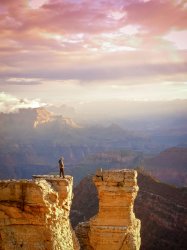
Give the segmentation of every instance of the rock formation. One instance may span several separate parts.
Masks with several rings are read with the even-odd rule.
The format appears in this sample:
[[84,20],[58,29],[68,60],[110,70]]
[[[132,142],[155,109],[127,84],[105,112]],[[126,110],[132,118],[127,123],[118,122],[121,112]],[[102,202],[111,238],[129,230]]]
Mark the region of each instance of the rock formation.
[[[134,210],[137,218],[141,219],[141,250],[164,250],[169,249],[178,250],[187,249],[187,242],[186,238],[187,226],[187,188],[179,188],[160,182],[144,171],[140,170],[139,169],[137,181],[139,188],[138,194],[134,204]],[[74,188],[74,196],[71,209],[71,223],[75,228],[78,224],[78,223],[89,219],[97,214],[99,202],[96,188],[92,180],[92,176],[87,176]],[[86,225],[81,231],[86,231]],[[86,234],[84,234],[85,238]]]
[[98,192],[99,202],[99,213],[88,222],[81,223],[77,226],[76,231],[81,247],[81,249],[90,250],[109,250],[136,250],[140,248],[140,221],[136,219],[134,214],[133,209],[134,200],[137,194],[138,188],[136,179],[137,175],[136,171],[132,170],[111,170],[107,171],[98,171],[93,179],[97,188]]
[[79,249],[79,247],[69,221],[69,215],[72,198],[72,192],[73,178],[70,176],[66,176],[66,178],[62,179],[52,176],[35,176],[33,180],[8,180],[0,181],[0,249],[5,250],[17,250],[21,249],[26,250],[68,250]]

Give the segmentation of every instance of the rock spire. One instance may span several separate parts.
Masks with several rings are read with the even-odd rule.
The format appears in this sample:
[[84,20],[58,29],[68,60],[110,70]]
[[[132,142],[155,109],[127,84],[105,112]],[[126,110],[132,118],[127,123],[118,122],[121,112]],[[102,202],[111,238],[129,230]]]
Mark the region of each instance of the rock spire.
[[99,213],[88,222],[81,223],[77,226],[76,231],[78,237],[81,245],[81,249],[89,250],[93,249],[94,250],[138,250],[140,247],[140,221],[136,219],[133,211],[135,197],[136,197],[138,189],[137,182],[137,172],[133,170],[128,170],[124,169],[120,170],[97,171],[93,179],[98,191],[99,205]]

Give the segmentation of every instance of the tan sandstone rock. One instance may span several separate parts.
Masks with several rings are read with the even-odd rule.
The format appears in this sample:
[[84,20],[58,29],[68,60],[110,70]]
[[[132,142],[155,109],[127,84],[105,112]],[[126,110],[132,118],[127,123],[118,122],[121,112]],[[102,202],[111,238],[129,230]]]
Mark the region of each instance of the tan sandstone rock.
[[137,194],[138,189],[137,182],[137,172],[133,170],[125,170],[120,170],[98,171],[97,172],[93,179],[98,191],[99,203],[99,213],[95,217],[91,218],[89,222],[82,223],[78,225],[76,229],[76,233],[79,239],[81,249],[92,250],[90,249],[99,250],[138,250],[140,247],[140,221],[136,219],[133,211],[134,201]]
[[69,221],[69,215],[72,198],[72,191],[73,179],[70,175],[63,179],[53,176],[35,176],[33,180],[8,180],[0,181],[0,250],[7,250],[68,250],[79,249],[79,247]]

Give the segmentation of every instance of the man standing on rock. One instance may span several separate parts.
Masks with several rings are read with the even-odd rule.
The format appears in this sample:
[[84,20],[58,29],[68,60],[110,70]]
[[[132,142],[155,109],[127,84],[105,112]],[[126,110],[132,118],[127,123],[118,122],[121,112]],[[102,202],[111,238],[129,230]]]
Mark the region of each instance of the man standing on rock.
[[64,159],[65,158],[61,157],[58,162],[59,163],[60,177],[63,176],[61,177],[65,178],[64,173]]

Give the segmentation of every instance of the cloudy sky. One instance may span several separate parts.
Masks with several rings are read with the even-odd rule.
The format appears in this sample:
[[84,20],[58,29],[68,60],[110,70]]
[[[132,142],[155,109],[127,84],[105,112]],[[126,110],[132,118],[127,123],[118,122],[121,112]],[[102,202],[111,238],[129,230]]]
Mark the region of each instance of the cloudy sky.
[[58,104],[63,103],[74,104],[82,102],[121,100],[161,100],[186,99],[187,95],[187,0],[181,0],[47,0],[0,0],[0,97],[3,101],[7,99],[16,98],[27,100],[33,100],[35,107],[37,102]]

